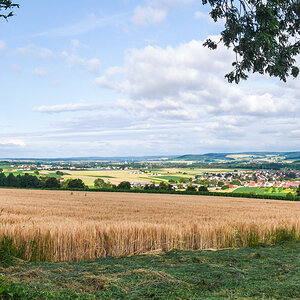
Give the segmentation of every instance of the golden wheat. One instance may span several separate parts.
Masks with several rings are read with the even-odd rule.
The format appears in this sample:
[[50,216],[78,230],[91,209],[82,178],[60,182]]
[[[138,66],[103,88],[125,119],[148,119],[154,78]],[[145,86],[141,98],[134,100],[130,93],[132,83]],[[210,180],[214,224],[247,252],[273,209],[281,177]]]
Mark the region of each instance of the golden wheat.
[[0,230],[0,239],[7,236],[13,240],[19,254],[23,258],[31,260],[66,261],[78,261],[100,257],[128,255],[144,253],[155,251],[167,251],[173,249],[197,249],[239,247],[255,245],[259,243],[271,243],[289,238],[300,239],[300,203],[284,201],[220,197],[178,195],[80,192],[0,189],[0,207],[3,211],[1,215]]

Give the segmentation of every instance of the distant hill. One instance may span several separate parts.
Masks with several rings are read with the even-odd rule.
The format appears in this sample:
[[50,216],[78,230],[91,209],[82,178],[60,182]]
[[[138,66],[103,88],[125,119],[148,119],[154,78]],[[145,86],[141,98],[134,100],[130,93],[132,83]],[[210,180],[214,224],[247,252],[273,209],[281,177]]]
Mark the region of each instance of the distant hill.
[[191,161],[212,162],[218,160],[235,160],[232,158],[226,157],[230,154],[228,153],[207,153],[209,154],[197,155],[185,155],[175,158],[176,160]]
[[196,154],[192,154],[180,156],[175,158],[174,160],[178,161],[187,161],[208,162],[206,163],[212,162],[216,163],[227,162],[280,162],[295,161],[300,159],[300,152],[245,152],[241,153],[218,153]]
[[115,162],[125,162],[125,161],[129,162],[150,161],[160,161],[169,160],[174,158],[177,156],[173,155],[173,156],[169,155],[169,156],[162,155],[160,156],[134,156],[112,157],[76,157],[54,158],[4,158],[0,159],[0,161],[4,162],[4,161],[8,162],[12,161],[27,162],[25,161],[38,162],[92,162],[96,161]]
[[293,152],[289,153],[286,153],[285,155],[287,160],[300,160],[300,152]]
[[217,153],[195,154],[189,154],[180,156],[172,155],[150,156],[141,156],[105,157],[77,157],[55,158],[4,158],[0,159],[1,163],[6,161],[8,163],[12,161],[25,162],[57,162],[93,162],[97,161],[114,162],[126,162],[133,163],[131,162],[162,161],[168,162],[173,161],[190,161],[208,163],[217,163],[240,162],[244,163],[255,162],[277,163],[284,162],[293,162],[300,161],[300,151],[298,152],[253,152],[231,153]]

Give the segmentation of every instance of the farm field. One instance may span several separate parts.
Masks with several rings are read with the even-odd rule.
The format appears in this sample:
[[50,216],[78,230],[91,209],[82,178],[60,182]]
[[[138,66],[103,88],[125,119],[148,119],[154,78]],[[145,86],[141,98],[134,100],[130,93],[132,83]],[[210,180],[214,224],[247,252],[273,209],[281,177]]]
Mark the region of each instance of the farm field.
[[282,188],[274,187],[268,188],[250,187],[240,187],[242,188],[238,188],[232,191],[234,193],[253,193],[259,195],[266,195],[283,196],[293,191],[289,190],[283,190]]
[[[208,172],[213,173],[220,172],[224,172],[228,170],[222,169],[192,169],[186,168],[182,169],[178,168],[167,168],[169,169],[151,170],[147,170],[147,173],[142,174],[134,173],[140,170],[95,170],[79,171],[61,170],[65,173],[70,174],[62,176],[66,179],[71,178],[78,178],[82,179],[84,183],[90,187],[92,187],[95,179],[101,178],[105,181],[109,182],[116,185],[123,181],[138,182],[150,182],[159,183],[162,181],[167,181],[171,179],[175,180],[179,180],[180,178],[184,178],[188,179],[198,174]],[[150,175],[151,172],[159,174],[160,175]],[[40,174],[46,174],[49,172],[45,171]]]
[[146,255],[117,258],[104,258],[89,262],[73,263],[68,262],[58,263],[25,263],[7,268],[0,268],[0,273],[4,275],[0,280],[3,299],[9,299],[8,294],[13,295],[15,299],[152,299],[270,299],[300,299],[299,277],[300,259],[300,243],[286,242],[274,246],[268,247],[222,250],[216,251],[182,251],[174,250],[164,254]]
[[27,190],[0,189],[0,207],[2,211],[0,233],[0,237],[6,236],[11,239],[16,247],[15,256],[28,260],[37,261],[79,261],[101,257],[163,252],[175,249],[188,250],[254,246],[260,243],[272,244],[283,240],[300,238],[300,204],[297,202],[205,196],[177,195],[144,194],[60,191]]

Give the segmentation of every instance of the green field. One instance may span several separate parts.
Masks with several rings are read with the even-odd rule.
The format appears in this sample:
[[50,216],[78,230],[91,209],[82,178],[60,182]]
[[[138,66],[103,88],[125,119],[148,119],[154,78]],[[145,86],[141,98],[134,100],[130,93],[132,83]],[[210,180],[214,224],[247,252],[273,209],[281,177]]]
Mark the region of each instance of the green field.
[[290,192],[293,192],[290,190],[284,190],[281,188],[276,187],[272,188],[264,188],[264,189],[257,187],[242,187],[234,190],[233,193],[250,193],[260,195],[270,195],[279,196],[283,196]]
[[12,169],[11,165],[7,164],[1,164],[0,162],[0,168],[4,170],[8,170],[7,171],[11,169]]
[[184,178],[184,179],[188,177],[184,176],[169,176],[165,175],[167,176],[158,176],[154,178],[159,179],[163,179],[169,181],[169,180],[178,181],[182,178]]
[[50,173],[46,174],[42,174],[42,176],[51,177],[57,178],[61,178],[62,176],[55,173]]
[[286,242],[275,246],[255,248],[209,251],[172,251],[166,254],[134,256],[130,257],[97,259],[96,261],[81,263],[24,263],[8,268],[1,268],[0,272],[5,276],[0,279],[0,292],[4,299],[300,299],[299,273],[300,269],[300,243]]

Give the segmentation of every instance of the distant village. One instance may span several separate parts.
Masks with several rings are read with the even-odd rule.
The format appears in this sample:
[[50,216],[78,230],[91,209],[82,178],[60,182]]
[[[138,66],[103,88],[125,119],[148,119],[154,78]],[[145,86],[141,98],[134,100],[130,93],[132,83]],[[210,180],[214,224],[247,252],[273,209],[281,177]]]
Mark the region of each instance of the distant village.
[[[182,178],[178,181],[168,180],[173,189],[185,189],[192,185],[197,188],[201,186],[206,186],[212,190],[218,190],[235,189],[241,187],[275,188],[290,189],[297,188],[300,184],[300,172],[292,171],[284,171],[261,170],[257,171],[240,171],[212,173],[209,172],[196,174],[194,177],[188,178]],[[132,182],[131,184],[134,188],[139,186],[143,187],[152,183],[153,182]],[[160,176],[163,174],[157,173],[147,173],[147,176]],[[142,171],[133,171],[132,174],[146,174]]]
[[[198,188],[201,186],[206,186],[212,191],[234,189],[242,187],[274,188],[280,188],[280,190],[287,189],[296,189],[300,184],[300,172],[290,171],[261,171],[240,171],[212,173],[209,172],[196,174],[194,177],[189,178],[183,177],[177,181],[170,179],[169,182],[170,186],[175,190],[186,189],[191,186]],[[145,174],[154,178],[158,178],[163,175],[159,173],[145,173],[141,171],[133,171],[128,173],[135,174]],[[153,183],[149,181],[150,182],[131,182],[131,187],[144,187]],[[159,183],[154,185],[159,186]]]
[[300,172],[290,171],[284,171],[261,170],[257,171],[236,171],[232,172],[210,173],[200,174],[196,175],[193,181],[199,184],[199,180],[203,182],[207,182],[207,185],[211,187],[217,187],[215,188],[226,186],[229,188],[246,187],[257,187],[261,188],[278,187],[282,187],[287,189],[297,187],[300,183]]

